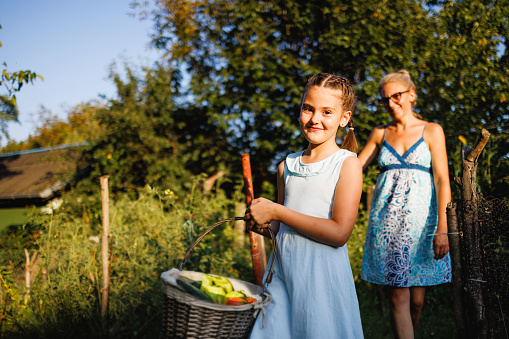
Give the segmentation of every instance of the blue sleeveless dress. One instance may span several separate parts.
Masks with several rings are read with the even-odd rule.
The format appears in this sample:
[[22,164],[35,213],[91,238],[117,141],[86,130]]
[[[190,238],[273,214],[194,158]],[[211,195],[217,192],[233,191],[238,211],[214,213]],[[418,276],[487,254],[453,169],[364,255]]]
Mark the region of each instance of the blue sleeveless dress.
[[[317,242],[303,235],[282,222],[277,236],[278,252],[272,281],[266,289],[272,297],[272,302],[259,314],[252,330],[250,338],[270,339],[303,338],[315,339],[319,338],[352,339],[363,338],[362,327],[357,297],[348,255],[348,246],[334,247]],[[344,159],[355,154],[342,149],[320,162],[309,164],[302,164],[301,159],[302,152],[291,154],[287,157],[284,175],[285,187],[285,206],[295,211],[317,217],[330,218],[336,186]],[[273,259],[271,255],[268,267]]]
[[423,136],[401,156],[385,141],[385,133],[378,160],[382,171],[377,180],[372,200],[364,250],[361,278],[372,283],[400,287],[437,285],[451,281],[451,267],[449,253],[440,260],[435,260],[432,242],[438,220],[436,195],[431,166],[431,154]]

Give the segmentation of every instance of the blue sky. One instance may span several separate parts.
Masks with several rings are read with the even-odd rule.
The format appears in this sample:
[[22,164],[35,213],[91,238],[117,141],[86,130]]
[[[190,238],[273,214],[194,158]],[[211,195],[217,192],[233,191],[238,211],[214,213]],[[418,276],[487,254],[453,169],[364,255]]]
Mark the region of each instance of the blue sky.
[[[9,122],[9,133],[11,138],[17,141],[26,140],[40,121],[41,105],[61,118],[66,118],[68,110],[78,104],[94,99],[100,99],[99,94],[103,94],[110,98],[115,96],[114,84],[108,79],[108,68],[114,62],[122,64],[124,60],[138,66],[150,66],[162,54],[148,47],[153,24],[150,20],[141,21],[138,17],[131,16],[130,0],[0,0],[0,40],[3,45],[0,49],[0,64],[7,62],[7,71],[30,70],[44,77],[44,81],[38,80],[32,85],[24,85],[21,91],[16,95],[18,104],[20,124]],[[0,93],[5,94],[5,90],[0,88]]]

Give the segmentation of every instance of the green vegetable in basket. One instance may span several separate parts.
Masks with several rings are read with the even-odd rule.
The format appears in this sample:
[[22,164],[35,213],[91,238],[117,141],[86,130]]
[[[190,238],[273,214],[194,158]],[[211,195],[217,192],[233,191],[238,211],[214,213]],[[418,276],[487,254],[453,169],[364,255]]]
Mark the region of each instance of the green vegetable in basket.
[[212,277],[212,276],[205,274],[203,274],[202,277],[202,281],[200,289],[203,293],[204,292],[206,287],[211,286],[214,284]]
[[233,287],[233,286],[229,280],[227,278],[219,276],[212,276],[212,277],[214,284],[214,285],[222,287],[224,289],[225,293],[228,293],[234,290]]
[[211,300],[215,303],[222,304],[225,298],[225,292],[223,288],[219,286],[210,286],[210,285],[205,287],[205,294],[210,297]]
[[182,287],[185,291],[204,301],[213,302],[211,298],[205,293],[204,293],[194,286],[193,285],[193,280],[183,276],[181,276],[176,279],[178,285]]

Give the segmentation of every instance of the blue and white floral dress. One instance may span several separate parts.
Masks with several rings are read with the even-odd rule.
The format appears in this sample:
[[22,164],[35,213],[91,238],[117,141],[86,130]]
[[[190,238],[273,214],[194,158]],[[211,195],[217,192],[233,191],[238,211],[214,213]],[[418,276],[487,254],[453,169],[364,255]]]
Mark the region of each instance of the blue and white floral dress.
[[449,254],[439,260],[435,260],[432,242],[438,220],[436,195],[431,165],[431,154],[423,136],[401,156],[386,140],[384,131],[384,139],[378,159],[381,171],[377,181],[371,204],[370,215],[364,250],[361,278],[372,283],[400,287],[437,285],[451,281],[451,267]]

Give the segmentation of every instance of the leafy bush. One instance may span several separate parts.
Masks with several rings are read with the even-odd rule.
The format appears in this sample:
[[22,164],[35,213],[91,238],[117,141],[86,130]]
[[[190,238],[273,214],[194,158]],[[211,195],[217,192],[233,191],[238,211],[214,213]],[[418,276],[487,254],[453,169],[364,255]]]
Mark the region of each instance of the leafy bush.
[[[83,338],[98,337],[111,338],[124,337],[153,338],[158,336],[161,324],[162,296],[160,274],[179,265],[187,249],[206,228],[219,220],[238,215],[244,199],[238,183],[234,196],[228,197],[221,191],[206,194],[202,189],[203,177],[198,176],[188,183],[188,195],[178,197],[173,190],[148,187],[114,195],[110,202],[110,254],[111,270],[108,329],[104,331],[101,320],[101,296],[102,278],[101,255],[101,201],[98,194],[88,195],[71,191],[63,195],[63,203],[59,208],[42,213],[34,210],[29,224],[16,229],[12,228],[2,235],[0,246],[0,299],[5,307],[0,332],[7,338]],[[225,223],[206,235],[194,250],[184,269],[222,275],[253,282],[249,238],[231,223]],[[362,202],[357,223],[348,242],[351,265],[356,284],[364,330],[365,338],[392,338],[387,304],[381,289],[360,279],[364,241],[369,216]],[[452,311],[450,285],[428,288],[424,310],[416,337],[455,338]],[[25,248],[34,259],[30,289],[25,284]],[[266,250],[270,254],[270,241]]]
[[[0,245],[0,271],[2,300],[7,301],[1,331],[9,338],[27,337],[52,338],[127,337],[156,337],[159,331],[162,295],[160,277],[161,273],[179,265],[180,261],[188,247],[205,228],[221,219],[234,216],[236,200],[227,198],[220,192],[211,195],[202,193],[201,186],[202,180],[197,176],[188,195],[180,198],[170,189],[162,190],[149,187],[136,192],[137,199],[131,199],[132,194],[119,195],[110,201],[110,252],[111,272],[109,310],[109,327],[106,333],[103,329],[100,316],[102,279],[100,234],[101,205],[98,196],[86,196],[71,192],[62,197],[64,202],[60,208],[47,214],[34,212],[29,224],[24,227],[10,230]],[[195,249],[185,269],[216,273],[250,281],[250,260],[248,237],[234,230],[231,224],[225,224],[210,232]],[[24,248],[30,249],[31,258],[37,253],[29,289],[24,283],[25,259]]]

